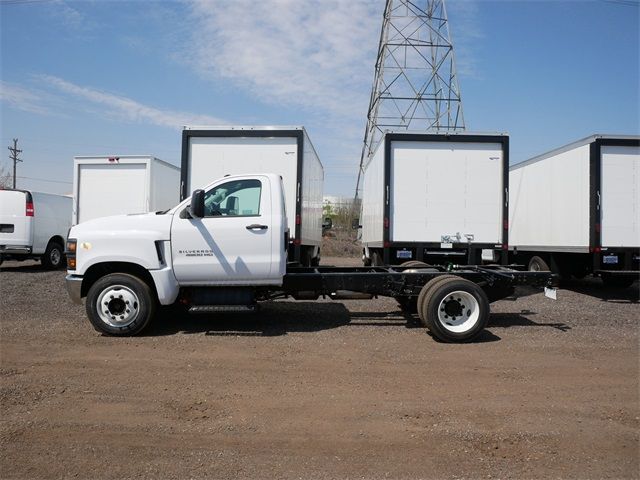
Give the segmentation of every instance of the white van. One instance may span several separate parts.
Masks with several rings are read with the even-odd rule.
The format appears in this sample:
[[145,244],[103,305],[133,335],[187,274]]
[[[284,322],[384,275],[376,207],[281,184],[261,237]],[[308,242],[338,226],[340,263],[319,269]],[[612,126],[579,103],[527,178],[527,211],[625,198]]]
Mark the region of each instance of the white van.
[[68,231],[71,226],[72,210],[72,198],[66,196],[20,190],[0,190],[0,263],[5,260],[15,260],[40,259],[45,267],[51,269],[61,268],[64,264],[64,247]]

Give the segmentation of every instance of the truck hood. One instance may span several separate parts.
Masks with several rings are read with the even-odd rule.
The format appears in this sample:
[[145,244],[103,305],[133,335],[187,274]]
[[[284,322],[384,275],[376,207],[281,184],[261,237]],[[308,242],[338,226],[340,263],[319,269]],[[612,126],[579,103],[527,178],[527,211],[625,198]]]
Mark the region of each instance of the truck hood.
[[69,231],[69,238],[77,240],[76,257],[76,268],[74,274],[83,275],[94,265],[103,263],[122,262],[139,265],[148,270],[163,269],[170,260],[170,249],[169,245],[171,224],[174,216],[170,214],[159,215],[151,214],[122,215],[100,218],[88,221],[75,226]]
[[118,215],[93,219],[74,226],[70,231],[69,238],[74,238],[79,241],[114,238],[121,238],[125,237],[132,240],[140,239],[144,239],[153,241],[170,239],[170,229],[173,216],[169,214],[146,213],[140,214]]

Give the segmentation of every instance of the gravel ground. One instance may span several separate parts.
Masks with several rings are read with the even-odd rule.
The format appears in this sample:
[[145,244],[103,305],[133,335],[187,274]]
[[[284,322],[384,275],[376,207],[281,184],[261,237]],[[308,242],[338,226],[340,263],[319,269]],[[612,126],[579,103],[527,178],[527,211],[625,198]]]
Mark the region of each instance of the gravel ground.
[[[34,262],[5,262],[0,270],[0,477],[5,478],[609,478],[640,478],[639,334],[639,285],[619,291],[603,290],[596,279],[573,283],[560,290],[555,302],[533,289],[521,289],[519,299],[494,302],[489,327],[476,343],[460,345],[438,343],[421,328],[414,328],[392,300],[332,302],[273,302],[256,314],[189,317],[172,309],[163,309],[150,329],[137,338],[105,338],[92,329],[81,306],[70,304],[63,286],[64,272],[44,272]],[[325,263],[346,264],[344,259],[327,259]]]

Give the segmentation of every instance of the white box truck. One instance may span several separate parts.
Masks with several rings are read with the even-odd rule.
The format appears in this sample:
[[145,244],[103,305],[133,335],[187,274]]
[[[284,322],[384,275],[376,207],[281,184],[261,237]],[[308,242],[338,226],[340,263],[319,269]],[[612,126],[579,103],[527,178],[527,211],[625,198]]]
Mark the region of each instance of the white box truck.
[[573,276],[581,278],[589,274],[600,276],[605,284],[613,286],[629,286],[640,274],[640,136],[594,135],[512,166],[510,170],[510,248],[512,261],[529,266],[530,270],[550,270],[566,278]]
[[179,200],[179,168],[150,155],[108,155],[104,156],[74,156],[73,191],[73,225],[96,218],[121,214],[142,213],[168,209]]
[[508,236],[508,182],[509,136],[501,134],[431,134],[387,132],[365,168],[360,222],[362,230],[363,258],[365,265],[396,265],[405,263],[454,264],[506,263]]
[[64,266],[64,247],[68,232],[71,226],[72,197],[24,190],[6,189],[0,191],[0,263],[5,260],[15,260],[40,259],[45,268],[54,269]]
[[187,198],[194,189],[201,188],[220,176],[261,172],[279,174],[283,179],[289,217],[289,239],[288,244],[289,260],[307,266],[318,265],[320,261],[320,247],[322,239],[322,212],[324,169],[304,127],[262,126],[187,126],[183,128],[181,174],[181,199]]

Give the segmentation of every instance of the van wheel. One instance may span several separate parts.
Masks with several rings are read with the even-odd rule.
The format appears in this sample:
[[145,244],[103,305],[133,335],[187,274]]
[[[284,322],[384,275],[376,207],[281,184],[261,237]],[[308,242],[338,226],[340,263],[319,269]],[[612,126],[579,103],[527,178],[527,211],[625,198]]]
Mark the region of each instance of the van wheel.
[[418,305],[420,318],[433,335],[440,340],[447,342],[461,342],[470,341],[484,329],[488,322],[490,311],[489,302],[484,290],[471,281],[454,276],[443,279],[431,285],[427,284],[422,289],[426,292]]
[[147,327],[154,315],[157,307],[157,302],[148,284],[139,278],[128,274],[116,273],[104,276],[94,283],[87,294],[86,305],[87,314],[92,324],[97,331],[114,336],[129,336],[137,334]]
[[532,257],[529,263],[528,268],[529,271],[550,271],[550,269],[546,262],[540,257],[539,256],[536,256]]
[[54,241],[50,241],[47,247],[44,254],[41,258],[42,265],[46,268],[52,270],[61,268],[64,263],[64,253],[63,246],[58,243]]

